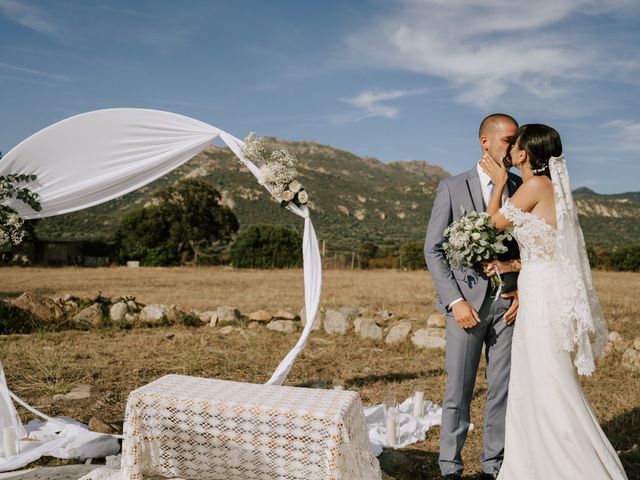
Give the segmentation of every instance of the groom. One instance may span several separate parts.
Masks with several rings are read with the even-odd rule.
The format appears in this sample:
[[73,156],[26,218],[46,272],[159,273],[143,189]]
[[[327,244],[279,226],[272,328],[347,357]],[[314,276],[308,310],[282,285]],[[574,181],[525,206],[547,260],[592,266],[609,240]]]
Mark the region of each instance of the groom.
[[[438,297],[437,308],[446,313],[447,325],[446,368],[448,376],[447,387],[443,403],[440,442],[439,466],[445,479],[460,479],[464,467],[461,454],[470,423],[470,405],[483,345],[487,362],[486,377],[488,385],[484,424],[484,450],[480,459],[484,479],[496,478],[501,466],[504,452],[504,429],[510,366],[510,359],[513,324],[518,306],[517,291],[494,299],[487,277],[478,269],[453,269],[447,261],[443,249],[443,232],[450,224],[461,216],[461,206],[467,211],[484,211],[489,202],[493,185],[490,178],[476,163],[468,172],[442,180],[439,184],[429,222],[424,249],[426,262],[437,289]],[[518,125],[515,119],[508,115],[498,113],[487,116],[481,123],[479,134],[482,153],[497,161],[503,161],[509,142],[516,132]],[[512,195],[521,183],[520,177],[509,173],[508,191],[504,195]]]

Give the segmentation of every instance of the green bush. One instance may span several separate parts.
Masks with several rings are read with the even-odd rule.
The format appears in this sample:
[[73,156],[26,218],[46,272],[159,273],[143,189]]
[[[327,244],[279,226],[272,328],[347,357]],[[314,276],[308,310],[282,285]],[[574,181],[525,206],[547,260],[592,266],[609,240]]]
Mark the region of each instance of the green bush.
[[426,264],[424,256],[424,246],[423,242],[407,242],[400,246],[397,264],[398,268],[411,270],[426,269]]
[[0,334],[4,335],[18,333],[31,333],[42,327],[38,321],[32,314],[13,305],[0,300]]
[[288,228],[277,225],[255,225],[242,230],[238,235],[231,248],[231,263],[236,268],[279,268],[298,267],[302,266],[302,239],[299,233]]
[[614,270],[621,271],[631,271],[636,272],[640,271],[640,243],[632,244],[616,247],[610,252],[610,258],[611,266]]

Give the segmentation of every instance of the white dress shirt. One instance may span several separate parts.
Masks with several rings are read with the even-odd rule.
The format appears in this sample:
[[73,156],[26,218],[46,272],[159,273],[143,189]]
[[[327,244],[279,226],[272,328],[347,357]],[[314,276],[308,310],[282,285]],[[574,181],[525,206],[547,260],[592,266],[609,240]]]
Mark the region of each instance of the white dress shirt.
[[[476,167],[479,177],[484,204],[485,209],[488,207],[493,191],[494,184],[493,183],[490,176],[483,170],[479,162]],[[508,197],[508,192],[506,187],[505,187],[502,194],[502,200],[501,204],[504,205]],[[448,307],[451,309],[453,305],[464,299],[460,297],[451,302]]]

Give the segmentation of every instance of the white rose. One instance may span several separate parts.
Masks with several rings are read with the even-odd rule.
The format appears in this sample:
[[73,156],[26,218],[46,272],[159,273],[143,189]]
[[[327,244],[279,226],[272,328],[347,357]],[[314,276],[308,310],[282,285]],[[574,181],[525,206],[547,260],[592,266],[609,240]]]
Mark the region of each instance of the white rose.
[[291,183],[290,181],[288,188],[294,193],[296,193],[300,191],[301,187],[300,181],[294,180]]
[[301,204],[306,204],[308,201],[308,196],[307,192],[303,190],[303,191],[298,192],[298,199]]
[[288,202],[289,202],[292,200],[293,200],[295,194],[291,191],[289,190],[285,190],[282,195],[284,200]]

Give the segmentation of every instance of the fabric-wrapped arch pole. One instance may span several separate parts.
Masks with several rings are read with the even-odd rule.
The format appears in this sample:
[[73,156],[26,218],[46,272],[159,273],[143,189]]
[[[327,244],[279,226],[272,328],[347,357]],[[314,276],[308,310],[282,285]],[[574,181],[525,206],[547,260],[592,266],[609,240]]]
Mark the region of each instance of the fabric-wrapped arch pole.
[[[39,131],[12,149],[0,161],[0,174],[36,174],[38,180],[27,186],[40,195],[42,210],[38,213],[18,201],[4,202],[27,219],[42,218],[77,211],[114,199],[139,188],[165,175],[201,152],[218,137],[227,145],[256,178],[260,181],[260,169],[242,155],[242,141],[216,127],[188,117],[168,112],[145,109],[120,108],[93,111],[68,118]],[[288,209],[304,219],[303,254],[305,301],[307,323],[297,343],[280,364],[267,383],[282,384],[299,352],[304,348],[318,310],[321,287],[321,262],[317,240],[307,207],[292,206]]]

